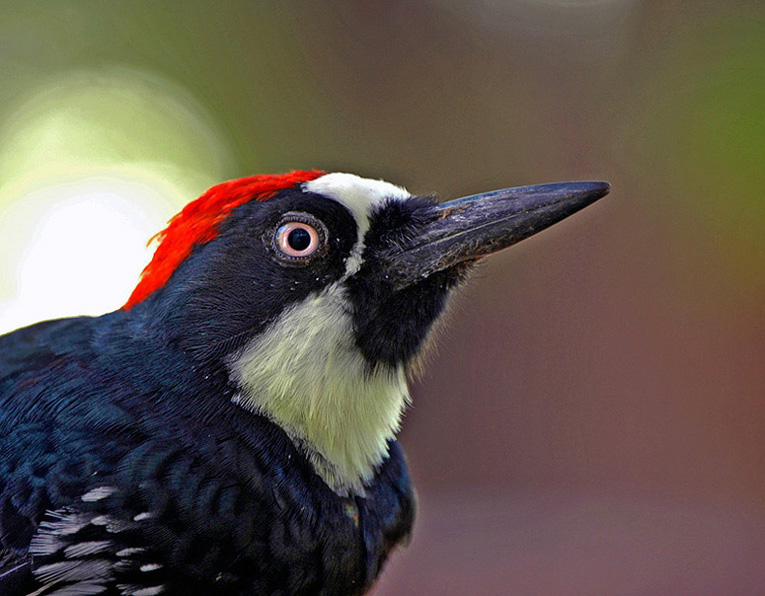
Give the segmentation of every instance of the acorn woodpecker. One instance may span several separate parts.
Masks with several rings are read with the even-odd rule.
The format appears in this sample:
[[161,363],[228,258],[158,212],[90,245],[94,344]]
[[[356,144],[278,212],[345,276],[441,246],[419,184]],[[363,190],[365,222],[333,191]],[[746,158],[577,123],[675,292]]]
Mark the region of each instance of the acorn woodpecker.
[[368,591],[392,550],[409,539],[416,500],[404,456],[395,436],[409,397],[406,380],[450,294],[479,259],[538,232],[606,195],[610,186],[603,182],[572,182],[499,190],[439,204],[432,196],[414,196],[393,184],[342,173],[300,171],[282,175],[250,177],[217,185],[183,209],[160,235],[155,254],[124,308],[100,317],[78,317],[40,323],[0,337],[0,592],[3,596],[358,595]]

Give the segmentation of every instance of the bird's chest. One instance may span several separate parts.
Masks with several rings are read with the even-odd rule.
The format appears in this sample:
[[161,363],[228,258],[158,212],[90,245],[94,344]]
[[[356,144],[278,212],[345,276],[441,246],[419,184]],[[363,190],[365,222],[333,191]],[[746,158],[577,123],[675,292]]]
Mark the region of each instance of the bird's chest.
[[[351,502],[335,502],[301,495],[299,503],[283,495],[277,495],[273,512],[262,534],[262,546],[250,551],[247,574],[260,567],[253,577],[256,585],[263,583],[265,578],[270,587],[262,593],[277,593],[282,590],[289,594],[331,594],[335,593],[354,594],[361,592],[361,587],[366,584],[366,560],[368,555],[362,526],[357,507]],[[257,589],[252,594],[260,594]]]
[[[409,532],[411,524],[410,501],[386,487],[383,492],[391,492],[385,499],[376,494],[369,497],[341,497],[312,489],[296,492],[294,483],[286,493],[276,492],[267,520],[263,519],[259,538],[243,551],[248,553],[232,570],[234,579],[249,578],[245,583],[256,587],[242,593],[257,595],[262,594],[326,595],[343,594],[348,596],[363,594],[378,575],[391,550]],[[242,523],[249,524],[261,517],[262,510]]]
[[[330,490],[319,477],[310,471],[307,461],[295,462],[296,454],[286,460],[269,455],[268,461],[239,454],[237,474],[206,475],[204,480],[189,478],[184,491],[195,490],[194,507],[181,516],[177,507],[168,509],[169,517],[157,516],[151,533],[172,534],[175,539],[164,543],[170,567],[180,571],[167,587],[172,594],[267,595],[319,596],[363,594],[378,575],[390,551],[409,534],[413,516],[413,499],[403,458],[396,446],[393,461],[386,462],[364,496],[342,497]],[[218,462],[231,462],[224,456]]]

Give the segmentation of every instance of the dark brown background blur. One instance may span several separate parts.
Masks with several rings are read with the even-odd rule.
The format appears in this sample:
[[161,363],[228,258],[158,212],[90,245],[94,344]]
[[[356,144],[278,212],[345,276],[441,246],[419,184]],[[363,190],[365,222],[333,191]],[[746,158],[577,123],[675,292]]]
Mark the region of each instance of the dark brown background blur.
[[[173,179],[184,197],[168,199],[162,219],[215,181],[247,174],[313,167],[385,178],[417,192],[439,192],[445,199],[505,186],[575,179],[607,179],[613,184],[612,196],[539,236],[488,260],[458,299],[424,375],[413,384],[414,403],[401,433],[420,492],[421,515],[412,546],[392,561],[375,595],[554,594],[765,594],[765,177],[765,5],[761,2],[699,2],[620,0],[528,0],[250,3],[230,1],[169,2],[5,1],[0,8],[0,143],[0,210],[35,205],[30,179],[50,188],[123,164],[150,164],[153,178]],[[7,310],[31,303],[11,270],[23,267],[24,248],[3,248],[0,300]],[[35,294],[41,305],[58,301],[53,290]],[[119,272],[129,288],[139,271]],[[18,233],[18,247],[36,235]]]

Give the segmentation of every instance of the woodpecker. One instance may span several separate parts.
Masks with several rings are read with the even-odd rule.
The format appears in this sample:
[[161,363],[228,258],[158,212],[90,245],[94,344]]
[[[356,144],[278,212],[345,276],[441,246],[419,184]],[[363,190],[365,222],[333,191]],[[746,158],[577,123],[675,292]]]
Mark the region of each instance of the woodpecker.
[[299,171],[281,175],[250,177],[219,184],[185,207],[160,234],[155,254],[125,306],[111,314],[46,321],[0,337],[0,592],[3,596],[358,595],[368,592],[391,552],[408,541],[415,513],[415,492],[396,433],[409,398],[406,380],[449,296],[478,260],[552,225],[608,193],[606,182],[573,182],[504,189],[441,203],[431,196],[413,196],[398,186],[349,174]]

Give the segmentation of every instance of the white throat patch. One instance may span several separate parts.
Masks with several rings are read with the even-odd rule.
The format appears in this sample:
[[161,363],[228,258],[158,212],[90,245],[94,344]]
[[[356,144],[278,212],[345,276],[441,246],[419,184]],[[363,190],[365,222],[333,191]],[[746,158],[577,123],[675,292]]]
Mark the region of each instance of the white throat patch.
[[298,443],[306,447],[315,470],[333,490],[341,494],[363,494],[363,484],[371,479],[376,468],[388,454],[388,442],[397,432],[403,411],[409,399],[404,368],[380,365],[371,370],[354,343],[350,307],[340,285],[336,284],[289,309],[230,363],[231,376],[241,388],[239,403],[250,410],[263,414],[281,426]]
[[338,202],[351,211],[358,226],[358,240],[346,262],[346,275],[351,275],[357,271],[361,265],[361,258],[364,246],[363,239],[369,228],[369,217],[373,208],[391,199],[396,200],[406,200],[411,196],[409,192],[402,188],[382,180],[369,179],[346,173],[330,173],[305,183],[303,187],[305,191],[322,195]]

